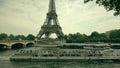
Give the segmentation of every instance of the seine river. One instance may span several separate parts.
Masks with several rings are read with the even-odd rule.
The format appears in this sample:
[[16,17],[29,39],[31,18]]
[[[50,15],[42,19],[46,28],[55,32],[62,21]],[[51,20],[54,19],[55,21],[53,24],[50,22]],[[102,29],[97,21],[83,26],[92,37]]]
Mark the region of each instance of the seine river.
[[120,68],[120,63],[116,62],[112,63],[114,62],[106,62],[108,63],[104,62],[105,63],[99,62],[74,62],[76,61],[72,62],[29,62],[25,61],[21,62],[16,62],[18,61],[15,62],[11,61],[13,62],[9,61],[9,57],[13,54],[15,50],[7,50],[5,51],[0,51],[0,68]]

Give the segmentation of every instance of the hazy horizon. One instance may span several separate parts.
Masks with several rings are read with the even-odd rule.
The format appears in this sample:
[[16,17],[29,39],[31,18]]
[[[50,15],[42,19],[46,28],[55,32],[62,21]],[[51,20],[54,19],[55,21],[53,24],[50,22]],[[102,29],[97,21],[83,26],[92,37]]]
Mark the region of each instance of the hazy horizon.
[[[56,2],[56,7],[59,21],[60,25],[61,26],[64,33],[65,34],[72,33],[76,33],[78,32],[82,34],[87,34],[88,36],[91,32],[96,31],[102,33],[103,33],[110,30],[116,29],[120,29],[120,17],[114,16],[113,15],[113,11],[107,12],[104,8],[104,7],[96,5],[96,4],[92,2],[85,4],[84,4],[83,0],[55,0]],[[13,0],[0,0],[0,33],[15,34],[15,35],[20,34],[25,35],[30,34],[37,35],[46,18],[46,13],[48,12],[49,0]]]

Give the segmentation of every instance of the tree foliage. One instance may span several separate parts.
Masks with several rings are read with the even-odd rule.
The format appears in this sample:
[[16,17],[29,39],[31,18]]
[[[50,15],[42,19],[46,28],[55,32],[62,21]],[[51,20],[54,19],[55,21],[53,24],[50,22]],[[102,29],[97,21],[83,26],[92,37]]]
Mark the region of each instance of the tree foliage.
[[115,16],[120,15],[120,0],[84,0],[84,4],[85,3],[92,1],[95,1],[97,5],[98,4],[100,6],[104,6],[104,8],[108,11],[114,10],[114,14]]
[[5,33],[1,33],[0,36],[0,40],[3,40],[8,38],[8,35]]
[[28,41],[29,40],[34,40],[35,38],[35,36],[31,34],[30,34],[26,37]]
[[15,35],[11,34],[8,36],[9,35],[5,33],[1,33],[0,36],[0,40],[34,40],[35,38],[35,36],[31,34],[27,35],[29,36],[19,35]]
[[112,39],[120,39],[120,28],[119,30],[115,30],[111,31],[109,37]]
[[26,37],[23,35],[16,35],[15,38],[15,40],[26,40]]
[[9,37],[10,40],[15,40],[15,36],[12,34],[10,34]]
[[112,30],[111,32],[110,30],[109,37],[108,37],[106,33],[99,33],[95,31],[91,33],[91,35],[82,34],[78,33],[65,35],[64,37],[68,44],[69,43],[78,43],[91,42],[107,42],[120,43],[120,30]]
[[[89,35],[79,33],[79,32],[72,34],[71,33],[67,35],[57,37],[59,38],[57,39],[63,39],[64,38],[65,39],[67,43],[77,43],[92,42],[107,42],[120,43],[120,29],[118,30],[112,30],[108,32],[110,34],[107,34],[107,32],[105,33],[100,33],[95,31],[93,32]],[[35,38],[35,36],[31,34],[26,35],[28,36],[20,35],[16,35],[10,34],[9,36],[5,33],[1,33],[0,36],[0,40],[4,40],[8,39],[13,40],[34,40]]]

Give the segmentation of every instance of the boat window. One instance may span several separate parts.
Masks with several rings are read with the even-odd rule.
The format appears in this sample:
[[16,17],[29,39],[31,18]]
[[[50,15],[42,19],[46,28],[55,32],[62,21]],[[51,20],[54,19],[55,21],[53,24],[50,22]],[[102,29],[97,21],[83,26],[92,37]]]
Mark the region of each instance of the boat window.
[[120,49],[120,45],[111,45],[110,48],[115,49]]
[[38,55],[35,55],[36,58]]
[[63,54],[58,55],[61,57],[62,57],[65,55]]
[[55,55],[49,54],[50,58],[51,57]]
[[47,55],[43,55],[41,56],[48,57],[48,55]]
[[64,45],[62,46],[58,46],[59,48],[64,49],[83,49],[83,46],[73,45]]

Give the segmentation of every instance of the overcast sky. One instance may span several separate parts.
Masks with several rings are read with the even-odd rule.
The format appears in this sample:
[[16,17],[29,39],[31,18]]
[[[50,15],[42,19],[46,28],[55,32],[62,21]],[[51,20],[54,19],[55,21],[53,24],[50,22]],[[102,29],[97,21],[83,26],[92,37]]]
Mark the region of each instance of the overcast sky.
[[[120,17],[117,17],[113,16],[113,11],[109,12],[105,12],[107,11],[102,7],[98,6],[94,3],[93,2],[85,4],[84,5],[83,0],[56,0],[56,4],[58,17],[60,25],[62,28],[64,33],[66,34],[70,33],[74,33],[79,32],[83,34],[84,33],[89,35],[91,32],[96,31],[102,33],[100,32],[105,32],[114,29],[120,29]],[[48,8],[49,0],[0,0],[0,33],[17,34],[24,34],[22,35],[32,34],[37,35],[37,34],[39,31],[46,18],[46,13],[48,12]]]

